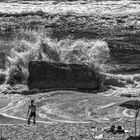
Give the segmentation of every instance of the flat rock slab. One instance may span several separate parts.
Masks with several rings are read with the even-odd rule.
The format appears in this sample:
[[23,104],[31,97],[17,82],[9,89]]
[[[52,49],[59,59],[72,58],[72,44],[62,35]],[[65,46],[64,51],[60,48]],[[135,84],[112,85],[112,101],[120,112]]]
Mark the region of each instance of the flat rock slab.
[[92,69],[85,65],[75,64],[70,64],[56,63],[40,62],[34,61],[29,63],[29,75],[27,84],[30,90],[31,89],[52,89],[50,88],[59,89],[68,89],[72,88],[79,89],[97,89],[99,86],[99,81],[97,78],[97,76],[93,69]]

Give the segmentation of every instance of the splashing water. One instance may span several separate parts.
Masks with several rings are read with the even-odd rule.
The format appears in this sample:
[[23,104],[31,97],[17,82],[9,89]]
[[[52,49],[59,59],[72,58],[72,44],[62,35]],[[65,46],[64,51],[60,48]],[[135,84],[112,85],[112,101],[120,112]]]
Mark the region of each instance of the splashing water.
[[118,87],[133,88],[139,88],[140,86],[140,75],[138,74],[129,75],[115,74],[111,74],[106,72],[109,71],[110,67],[113,69],[110,63],[106,61],[110,59],[110,51],[106,42],[101,40],[88,40],[84,39],[74,40],[67,38],[68,39],[59,40],[59,41],[45,37],[43,38],[39,36],[37,36],[36,42],[34,41],[23,39],[18,40],[14,41],[14,46],[11,50],[7,55],[6,60],[6,69],[3,71],[1,70],[0,74],[5,74],[6,78],[5,82],[0,88],[5,89],[7,88],[7,84],[13,85],[18,84],[26,84],[27,79],[29,75],[28,70],[28,65],[30,61],[43,61],[59,63],[65,63],[69,64],[72,63],[85,64],[93,67],[98,73],[102,73],[105,77],[105,85],[110,85]]
[[51,38],[44,38],[42,39],[39,35],[36,42],[28,41],[24,39],[14,41],[14,46],[11,50],[6,59],[7,63],[6,64],[6,68],[3,72],[6,76],[6,80],[4,84],[4,85],[7,84],[14,85],[18,83],[26,84],[27,79],[29,75],[28,70],[28,65],[30,61],[43,61],[61,63],[68,63],[66,64],[75,63],[82,64],[93,65],[96,70],[105,72],[105,63],[108,58],[109,58],[109,54],[110,52],[106,42],[105,42],[101,40],[85,40],[81,39],[77,40],[66,39],[58,41],[50,39]]

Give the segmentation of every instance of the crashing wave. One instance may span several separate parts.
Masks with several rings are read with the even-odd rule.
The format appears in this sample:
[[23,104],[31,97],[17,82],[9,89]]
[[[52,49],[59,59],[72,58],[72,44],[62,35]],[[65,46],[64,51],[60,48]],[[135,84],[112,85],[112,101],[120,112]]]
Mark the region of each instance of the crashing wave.
[[18,42],[16,39],[14,47],[11,50],[7,57],[6,62],[7,60],[5,72],[6,76],[6,80],[5,83],[7,84],[14,85],[18,83],[26,84],[27,79],[29,74],[28,71],[28,66],[29,62],[34,60],[37,61],[43,61],[61,63],[66,63],[68,64],[73,63],[77,63],[89,65],[96,69],[96,71],[101,72],[99,71],[105,72],[106,71],[106,67],[105,63],[109,56],[110,51],[106,42],[101,40],[87,40],[81,39],[77,40],[65,39],[59,41],[48,38],[42,38],[37,36],[37,40],[36,42],[32,42],[24,39],[19,40]]

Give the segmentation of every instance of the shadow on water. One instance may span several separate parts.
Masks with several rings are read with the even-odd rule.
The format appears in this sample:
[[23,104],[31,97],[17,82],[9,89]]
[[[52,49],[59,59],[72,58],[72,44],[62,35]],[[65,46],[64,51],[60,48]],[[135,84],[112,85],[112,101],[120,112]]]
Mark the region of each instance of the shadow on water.
[[65,30],[67,31],[61,31],[53,30],[51,36],[53,38],[58,38],[56,39],[60,40],[68,36],[72,36],[74,40],[75,39],[79,39],[83,38],[90,39],[96,39],[100,38],[100,35],[96,32],[94,32],[90,31],[92,32],[86,31],[85,32],[80,30],[72,31],[71,30],[69,31]]
[[137,137],[133,136],[130,136],[126,139],[129,140],[140,140],[140,136],[135,136]]
[[4,41],[7,42],[12,41],[15,37],[16,35],[12,32],[0,32],[0,41]]
[[30,95],[34,94],[43,93],[55,91],[62,91],[60,90],[66,91],[81,92],[82,93],[95,94],[107,91],[108,89],[109,91],[109,87],[105,87],[107,88],[99,89],[101,88],[93,89],[83,89],[69,88],[59,88],[45,89],[44,90],[34,89],[25,91],[25,89],[22,93],[21,91],[20,94],[25,95]]

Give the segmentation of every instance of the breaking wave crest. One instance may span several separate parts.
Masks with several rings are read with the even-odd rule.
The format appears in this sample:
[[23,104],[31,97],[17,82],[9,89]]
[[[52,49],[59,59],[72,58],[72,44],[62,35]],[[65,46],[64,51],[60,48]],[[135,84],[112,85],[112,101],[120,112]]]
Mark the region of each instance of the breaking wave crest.
[[33,42],[26,39],[16,40],[14,42],[14,46],[11,50],[6,57],[6,69],[0,73],[4,73],[6,76],[5,84],[10,84],[10,85],[18,83],[22,83],[22,84],[26,83],[27,79],[29,75],[28,70],[28,63],[31,61],[43,61],[61,63],[66,63],[68,64],[73,63],[86,64],[92,66],[98,71],[105,72],[106,70],[106,62],[109,57],[110,51],[106,42],[101,40],[88,40],[84,39],[74,40],[68,38],[66,39],[60,40],[60,41],[48,38],[41,38],[39,35],[36,42]]
[[110,63],[112,58],[110,57],[110,53],[111,53],[107,43],[105,41],[101,40],[90,40],[84,39],[74,40],[68,37],[68,38],[61,40],[59,40],[51,39],[47,37],[43,37],[35,35],[35,39],[31,39],[33,38],[32,36],[30,40],[27,36],[27,38],[22,38],[15,40],[14,41],[12,45],[15,46],[8,52],[10,53],[6,53],[6,64],[5,69],[0,71],[0,75],[4,75],[6,77],[5,80],[4,84],[2,85],[2,89],[6,89],[8,84],[12,85],[19,84],[26,84],[27,79],[29,75],[28,70],[28,63],[31,61],[43,61],[59,63],[65,63],[69,64],[73,63],[84,64],[91,66],[97,72],[102,75],[103,75],[104,84],[106,85],[118,87],[131,88],[139,88],[140,86],[140,74],[132,74],[130,73],[126,75],[124,74],[114,74],[109,71],[115,69],[119,69],[117,65],[113,65]]
[[140,74],[127,75],[117,74],[118,75],[106,73],[106,77],[105,82],[106,85],[110,85],[118,87],[135,88],[140,88]]

